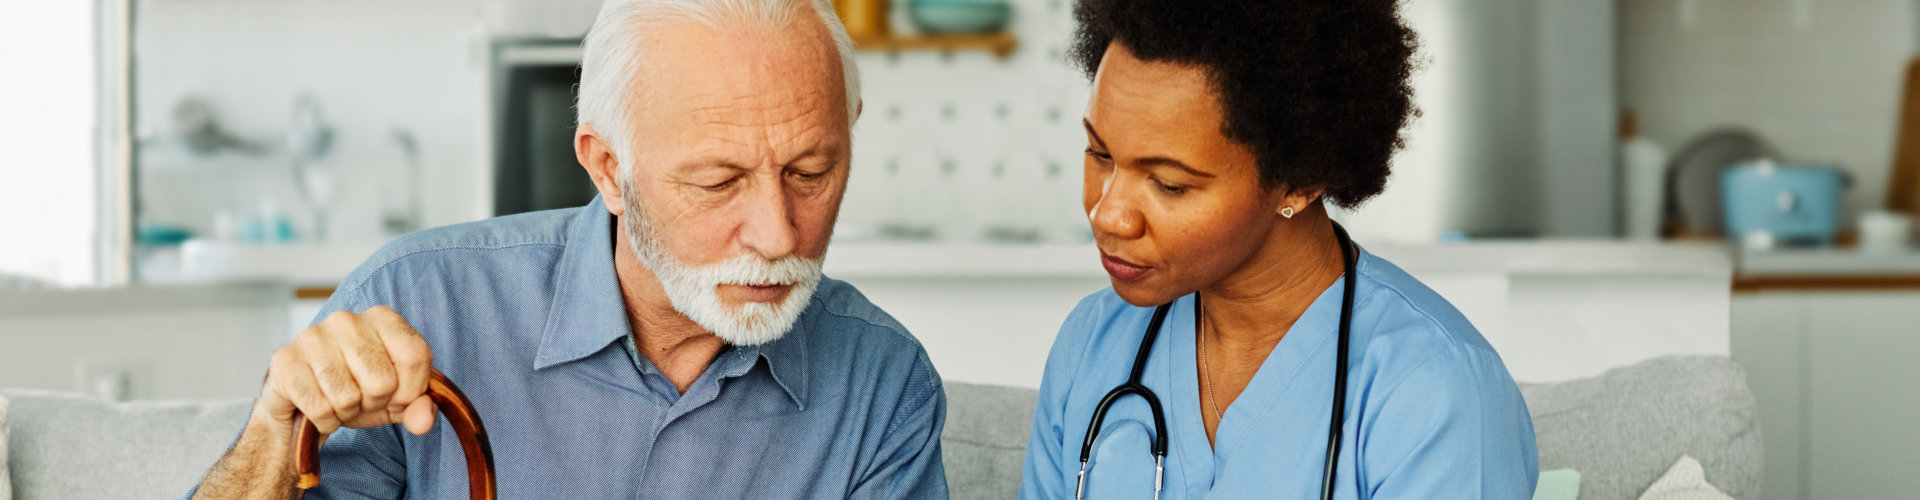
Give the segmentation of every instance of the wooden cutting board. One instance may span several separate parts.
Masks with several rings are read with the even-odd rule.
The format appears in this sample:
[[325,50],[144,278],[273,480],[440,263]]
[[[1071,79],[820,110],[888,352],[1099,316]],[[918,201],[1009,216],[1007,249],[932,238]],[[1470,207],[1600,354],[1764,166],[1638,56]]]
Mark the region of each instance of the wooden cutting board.
[[1909,62],[1906,72],[1893,162],[1886,207],[1891,210],[1920,215],[1920,56]]

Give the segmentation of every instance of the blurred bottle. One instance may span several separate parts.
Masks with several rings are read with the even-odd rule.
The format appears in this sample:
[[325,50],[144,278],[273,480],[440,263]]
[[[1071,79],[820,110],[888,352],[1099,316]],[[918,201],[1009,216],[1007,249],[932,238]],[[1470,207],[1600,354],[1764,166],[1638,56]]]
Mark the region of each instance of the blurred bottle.
[[834,0],[833,5],[850,37],[857,41],[863,38],[883,37],[889,33],[887,21],[889,0]]
[[291,219],[272,198],[263,198],[258,202],[256,210],[241,228],[240,240],[244,243],[255,244],[281,244],[293,242],[296,236]]
[[1668,159],[1668,151],[1639,134],[1636,117],[1631,110],[1623,110],[1620,121],[1621,137],[1619,156],[1625,189],[1622,190],[1626,234],[1627,238],[1635,240],[1654,240],[1659,238],[1664,200],[1665,170]]

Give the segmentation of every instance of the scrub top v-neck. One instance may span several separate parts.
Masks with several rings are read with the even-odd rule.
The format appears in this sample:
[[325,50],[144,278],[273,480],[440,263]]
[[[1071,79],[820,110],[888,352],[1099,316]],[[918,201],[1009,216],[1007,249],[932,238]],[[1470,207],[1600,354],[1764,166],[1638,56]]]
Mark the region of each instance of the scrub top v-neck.
[[[1334,496],[1340,498],[1529,498],[1537,473],[1537,455],[1527,409],[1498,355],[1450,304],[1393,265],[1363,251],[1358,263],[1346,414]],[[1211,447],[1203,428],[1192,294],[1176,300],[1150,353],[1142,383],[1158,394],[1165,407],[1169,438],[1163,499],[1317,498],[1324,459],[1338,322],[1345,276],[1322,292],[1276,345],[1239,397],[1225,408]],[[1085,298],[1067,318],[1050,352],[1028,448],[1020,498],[1072,498],[1079,450],[1094,407],[1105,393],[1125,380],[1154,308],[1128,305],[1109,288]],[[1095,444],[1086,479],[1086,499],[1152,498],[1154,471],[1149,446],[1154,426],[1146,403],[1131,396],[1114,403]]]

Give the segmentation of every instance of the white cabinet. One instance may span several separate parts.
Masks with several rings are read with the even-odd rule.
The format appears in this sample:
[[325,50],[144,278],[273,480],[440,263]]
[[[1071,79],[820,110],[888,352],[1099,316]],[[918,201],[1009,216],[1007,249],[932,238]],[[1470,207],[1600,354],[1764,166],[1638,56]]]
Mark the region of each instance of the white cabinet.
[[1920,489],[1920,398],[1914,389],[1920,378],[1920,291],[1902,292],[1762,292],[1737,294],[1732,302],[1733,355],[1747,371],[1760,408],[1765,445],[1766,479],[1763,489],[1768,499],[1863,498],[1912,498]]
[[257,395],[272,352],[285,343],[290,287],[270,284],[237,284],[105,289],[26,291],[0,291],[0,387],[87,392],[113,399],[245,398]]

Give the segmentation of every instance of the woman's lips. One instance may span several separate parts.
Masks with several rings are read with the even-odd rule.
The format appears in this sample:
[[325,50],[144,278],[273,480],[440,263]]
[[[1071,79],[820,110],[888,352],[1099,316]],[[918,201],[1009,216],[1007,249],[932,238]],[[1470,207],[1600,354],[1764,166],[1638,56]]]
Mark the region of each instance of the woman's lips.
[[1151,268],[1136,264],[1105,253],[1101,251],[1101,258],[1104,269],[1114,278],[1123,281],[1133,281],[1138,279],[1148,272]]

